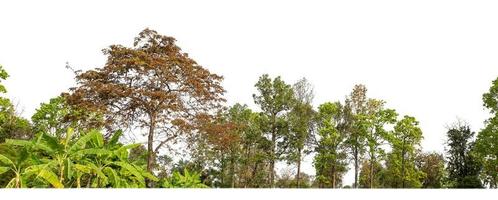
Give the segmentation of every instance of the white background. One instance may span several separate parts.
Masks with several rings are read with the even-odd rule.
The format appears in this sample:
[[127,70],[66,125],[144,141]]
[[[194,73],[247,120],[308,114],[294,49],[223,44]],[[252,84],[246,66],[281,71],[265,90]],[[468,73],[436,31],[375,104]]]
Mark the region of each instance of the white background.
[[[225,77],[224,86],[227,91],[226,97],[230,104],[237,102],[245,103],[256,109],[251,96],[255,91],[253,86],[261,74],[280,75],[290,84],[304,76],[314,84],[316,93],[315,106],[327,101],[343,100],[355,84],[362,83],[369,89],[368,96],[385,100],[388,107],[396,109],[400,115],[411,115],[418,119],[424,132],[423,147],[425,151],[443,151],[445,126],[459,118],[468,121],[476,132],[483,127],[483,122],[488,116],[482,105],[481,97],[498,75],[498,1],[425,0],[409,1],[394,0],[388,1],[256,1],[214,1],[144,1],[32,1],[0,1],[0,63],[11,75],[6,84],[10,96],[24,111],[22,115],[29,118],[40,103],[46,101],[73,86],[73,74],[64,67],[67,61],[75,68],[84,70],[103,66],[105,59],[100,50],[112,44],[131,45],[134,37],[147,26],[162,34],[175,37],[180,47],[199,63],[210,70]],[[304,172],[314,174],[311,158],[307,157]],[[350,172],[344,180],[349,185],[353,180]]]

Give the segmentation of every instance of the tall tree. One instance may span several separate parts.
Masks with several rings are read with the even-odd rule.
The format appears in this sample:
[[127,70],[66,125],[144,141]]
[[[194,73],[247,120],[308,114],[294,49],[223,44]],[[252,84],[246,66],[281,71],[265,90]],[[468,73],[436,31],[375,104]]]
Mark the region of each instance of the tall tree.
[[364,116],[366,116],[367,108],[367,103],[368,101],[366,96],[367,88],[363,85],[355,85],[352,92],[346,99],[345,103],[344,114],[346,121],[346,132],[347,136],[345,142],[349,151],[354,164],[354,180],[353,187],[358,189],[358,182],[359,168],[361,163],[362,157],[365,151],[366,144],[367,130],[365,126]]
[[384,155],[384,149],[380,147],[386,144],[389,132],[386,128],[387,125],[392,125],[396,122],[397,114],[394,109],[388,109],[384,108],[385,101],[373,99],[368,99],[367,104],[367,111],[365,115],[360,116],[359,121],[363,126],[363,129],[366,129],[366,133],[367,153],[369,158],[369,162],[363,162],[370,167],[368,177],[368,188],[373,188],[379,184],[374,182],[378,179],[377,174],[380,171],[375,169],[376,165],[378,165],[378,157]]
[[269,185],[274,188],[275,178],[275,162],[279,159],[280,155],[277,154],[277,142],[288,130],[288,124],[285,118],[285,114],[290,111],[292,105],[294,100],[293,99],[294,95],[292,87],[284,82],[281,77],[277,77],[272,80],[268,74],[263,74],[259,79],[255,86],[258,92],[257,94],[253,94],[254,102],[259,105],[262,112],[261,114],[267,119],[265,127],[267,128],[266,132],[270,139],[271,144],[269,164]]
[[418,152],[420,152],[420,144],[423,137],[421,129],[418,127],[419,123],[414,117],[408,116],[404,116],[404,118],[397,122],[394,128],[392,135],[390,135],[389,140],[392,150],[388,155],[387,166],[387,172],[389,175],[391,180],[389,186],[396,188],[418,188],[422,186],[421,180],[424,176],[423,172],[417,169],[415,161]]
[[[195,62],[175,44],[175,39],[171,37],[160,35],[155,31],[146,28],[136,37],[132,48],[116,45],[112,45],[103,51],[107,58],[107,62],[103,67],[77,74],[76,78],[78,85],[72,92],[68,99],[69,104],[83,107],[90,110],[104,113],[107,121],[122,127],[135,127],[147,129],[147,147],[148,155],[147,170],[151,173],[156,154],[158,154],[160,149],[183,133],[193,133],[197,126],[196,121],[200,118],[208,117],[213,114],[213,110],[218,108],[223,100],[222,95],[224,91],[221,85],[222,77],[212,73]],[[148,186],[152,186],[149,181]]]
[[498,78],[493,81],[491,86],[488,92],[483,95],[484,106],[490,111],[491,115],[490,119],[485,121],[485,128],[478,134],[475,146],[475,152],[477,156],[481,161],[483,165],[482,175],[484,183],[488,185],[491,188],[498,188]]
[[293,85],[294,96],[295,100],[290,112],[288,114],[287,118],[289,122],[289,130],[288,134],[284,135],[281,145],[288,163],[295,163],[297,168],[296,177],[296,183],[298,188],[300,187],[301,179],[301,164],[303,157],[307,152],[307,148],[310,141],[313,128],[313,120],[315,113],[312,106],[313,97],[314,97],[312,85],[304,78]]
[[449,127],[448,126],[447,137],[447,151],[446,149],[448,163],[447,168],[450,184],[451,187],[458,188],[481,188],[482,184],[479,178],[480,169],[482,168],[473,152],[474,144],[474,137],[475,133],[471,131],[470,127],[464,122],[458,122]]
[[319,106],[317,117],[317,129],[319,140],[315,150],[316,154],[313,162],[316,172],[317,179],[319,183],[319,187],[329,187],[334,188],[339,187],[342,182],[342,177],[347,171],[347,156],[345,143],[346,136],[344,133],[344,116],[342,115],[343,107],[339,102],[333,103],[328,102]]

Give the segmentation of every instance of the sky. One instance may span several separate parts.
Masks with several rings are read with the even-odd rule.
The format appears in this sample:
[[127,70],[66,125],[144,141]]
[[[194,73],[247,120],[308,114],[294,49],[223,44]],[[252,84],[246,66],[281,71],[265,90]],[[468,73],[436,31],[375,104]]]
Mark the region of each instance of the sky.
[[[304,76],[315,86],[315,106],[328,101],[343,101],[355,84],[365,84],[368,89],[367,96],[387,101],[387,107],[395,109],[401,115],[416,116],[424,133],[423,150],[444,152],[445,127],[458,119],[466,120],[475,131],[479,131],[488,115],[482,104],[482,94],[487,91],[498,74],[498,1],[427,0],[407,1],[392,0],[366,1],[319,1],[315,0],[297,1],[263,1],[257,0],[245,1],[193,0],[171,1],[51,1],[0,1],[0,63],[11,75],[5,83],[9,96],[16,103],[24,116],[29,118],[40,104],[74,86],[74,78],[71,71],[65,68],[67,61],[73,68],[85,70],[103,66],[105,59],[101,50],[112,44],[132,45],[133,39],[142,30],[148,27],[164,35],[175,37],[179,46],[201,65],[213,72],[224,76],[224,86],[228,103],[244,103],[256,110],[252,95],[255,91],[254,85],[260,75],[267,73],[274,77],[280,75],[288,83],[293,83]],[[306,157],[304,171],[313,174],[312,157]],[[350,184],[352,180],[350,172],[346,177],[345,183]]]

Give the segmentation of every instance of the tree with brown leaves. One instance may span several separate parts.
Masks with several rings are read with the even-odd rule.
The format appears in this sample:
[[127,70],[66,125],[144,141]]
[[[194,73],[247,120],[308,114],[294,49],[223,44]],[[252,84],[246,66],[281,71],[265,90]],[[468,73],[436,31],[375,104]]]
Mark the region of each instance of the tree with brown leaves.
[[[194,133],[198,126],[199,119],[212,116],[224,100],[222,96],[224,91],[221,85],[222,77],[213,73],[199,65],[178,47],[175,43],[175,39],[171,37],[160,35],[155,31],[146,28],[135,39],[134,44],[131,48],[120,45],[112,45],[103,51],[107,58],[107,62],[103,67],[77,74],[76,78],[78,86],[71,89],[71,93],[68,99],[69,103],[104,113],[110,129],[114,126],[133,128],[142,128],[147,129],[147,171],[152,172],[154,160],[160,149],[167,146],[181,135],[187,133]],[[153,186],[150,181],[147,186]]]

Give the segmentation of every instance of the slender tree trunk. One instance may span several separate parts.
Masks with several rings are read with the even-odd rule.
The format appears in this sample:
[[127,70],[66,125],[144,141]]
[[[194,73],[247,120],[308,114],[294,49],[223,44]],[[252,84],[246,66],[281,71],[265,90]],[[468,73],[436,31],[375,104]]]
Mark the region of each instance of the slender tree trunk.
[[374,174],[374,167],[375,159],[373,151],[370,156],[371,160],[370,158],[370,188],[373,188]]
[[301,149],[298,149],[298,153],[297,168],[296,181],[297,179],[297,188],[300,188],[301,176],[300,177],[301,173]]
[[[147,172],[152,173],[154,161],[154,157],[153,145],[154,137],[155,123],[156,123],[154,114],[149,116],[150,120],[149,129],[147,145],[147,153],[148,151],[147,158]],[[146,185],[148,188],[152,188],[153,186],[152,180],[146,179]]]
[[269,179],[270,187],[273,188],[274,188],[274,183],[275,173],[274,173],[276,154],[275,156],[276,142],[276,114],[273,114],[272,119],[272,123],[271,142],[271,150],[270,169],[270,181]]
[[336,175],[335,164],[332,168],[332,182],[331,180],[332,184],[332,188],[335,189],[336,187]]
[[356,146],[354,149],[354,164],[355,169],[354,171],[355,175],[354,184],[353,188],[358,188],[358,179],[359,163],[359,157],[358,153],[359,155],[358,149]]
[[235,188],[235,163],[236,165],[234,157],[232,154],[231,159],[231,169],[230,167],[231,173],[230,171],[231,175],[231,188]]

